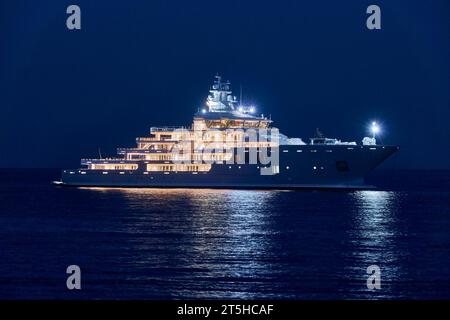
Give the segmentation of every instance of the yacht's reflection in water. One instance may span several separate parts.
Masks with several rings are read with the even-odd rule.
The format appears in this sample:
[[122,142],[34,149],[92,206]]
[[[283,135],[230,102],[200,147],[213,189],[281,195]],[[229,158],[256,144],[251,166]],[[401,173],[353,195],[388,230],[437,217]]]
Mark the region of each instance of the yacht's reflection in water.
[[[398,220],[399,195],[397,192],[365,190],[367,191],[356,191],[351,194],[354,199],[356,204],[353,217],[353,227],[349,229],[349,238],[352,249],[346,251],[353,256],[348,260],[352,262],[349,268],[348,277],[353,279],[361,278],[361,291],[369,291],[365,285],[366,281],[369,276],[366,272],[368,266],[373,265],[379,266],[381,271],[381,284],[384,296],[391,290],[393,285],[402,279],[405,270],[401,270],[401,264],[400,260],[403,253],[398,246],[399,240],[402,236]],[[370,293],[369,297],[376,297],[377,293]]]
[[[270,291],[270,284],[264,281],[272,276],[273,272],[270,261],[271,243],[274,233],[271,223],[270,212],[271,200],[277,192],[263,191],[251,191],[227,190],[219,193],[215,192],[205,197],[195,197],[191,198],[192,205],[197,208],[193,221],[193,230],[203,230],[195,236],[197,256],[201,266],[206,267],[212,271],[208,274],[215,280],[214,287],[218,290],[225,290],[233,292],[231,298],[252,298],[254,294],[264,291]],[[211,195],[216,199],[211,206]]]
[[[317,296],[332,298],[369,298],[401,296],[402,288],[400,283],[404,278],[407,254],[403,245],[406,231],[399,221],[402,194],[397,192],[377,191],[331,192],[299,192],[199,189],[99,189],[88,189],[96,194],[95,203],[107,203],[108,216],[102,227],[113,233],[111,243],[120,247],[111,249],[115,256],[108,268],[119,274],[115,279],[125,279],[121,287],[130,298],[134,292],[138,298],[181,298],[185,299],[210,298],[238,299],[243,298],[313,298]],[[370,293],[366,286],[367,267],[375,264],[381,268],[381,290]]]
[[[271,199],[277,195],[280,191],[226,190],[204,189],[125,189],[91,188],[89,189],[109,195],[120,195],[128,212],[128,216],[120,221],[119,229],[133,236],[127,237],[129,248],[128,255],[123,257],[124,263],[134,269],[133,274],[128,275],[130,280],[148,281],[150,285],[159,287],[159,296],[202,298],[253,298],[257,293],[270,292],[270,280],[274,273],[270,260],[271,242],[275,232],[271,226]],[[136,273],[136,268],[141,269],[142,273]]]

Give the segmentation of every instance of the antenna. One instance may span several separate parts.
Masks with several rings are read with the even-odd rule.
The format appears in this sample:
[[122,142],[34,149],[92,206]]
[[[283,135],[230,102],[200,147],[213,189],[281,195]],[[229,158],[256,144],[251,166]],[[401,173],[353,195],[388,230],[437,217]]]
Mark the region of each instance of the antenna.
[[318,128],[316,128],[315,133],[315,137],[318,138],[325,138],[325,136],[322,131]]
[[240,86],[240,100],[239,105],[242,106],[242,83]]
[[100,147],[98,148],[99,158],[102,159],[102,155],[101,152]]

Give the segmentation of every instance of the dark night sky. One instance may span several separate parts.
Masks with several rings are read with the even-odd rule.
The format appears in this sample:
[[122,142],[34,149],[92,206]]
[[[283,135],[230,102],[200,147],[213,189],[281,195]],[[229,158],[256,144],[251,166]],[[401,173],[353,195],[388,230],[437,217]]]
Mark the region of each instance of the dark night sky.
[[[450,4],[449,0],[415,1],[408,0],[370,1],[236,1],[170,1],[102,1],[98,0],[12,1],[1,0],[0,5],[0,167],[78,167],[80,157],[95,157],[99,146],[104,155],[113,155],[117,146],[134,146],[134,137],[147,134],[150,126],[165,125],[190,125],[193,114],[204,99],[213,76],[217,71],[234,84],[235,94],[239,96],[239,84],[243,86],[245,100],[252,102],[265,114],[271,114],[276,126],[287,135],[309,138],[317,126],[330,137],[361,141],[371,120],[379,120],[383,126],[382,142],[403,147],[397,158],[396,168],[415,169],[450,169]],[[370,31],[365,27],[366,7],[377,3],[382,9],[382,31]],[[69,31],[66,27],[66,6],[78,3],[82,12],[82,31]]]

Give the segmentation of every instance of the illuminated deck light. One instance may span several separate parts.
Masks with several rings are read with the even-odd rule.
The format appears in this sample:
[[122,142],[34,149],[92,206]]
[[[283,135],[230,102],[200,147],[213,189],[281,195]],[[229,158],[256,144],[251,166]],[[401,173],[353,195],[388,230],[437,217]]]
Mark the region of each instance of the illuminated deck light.
[[380,134],[381,129],[379,125],[378,126],[377,122],[373,121],[371,125],[371,128],[370,129],[372,133],[373,137],[374,139],[379,132]]

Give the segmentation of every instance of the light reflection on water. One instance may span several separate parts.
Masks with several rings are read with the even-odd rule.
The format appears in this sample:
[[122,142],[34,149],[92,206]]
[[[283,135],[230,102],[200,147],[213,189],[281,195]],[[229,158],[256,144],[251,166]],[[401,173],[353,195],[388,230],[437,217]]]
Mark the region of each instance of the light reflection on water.
[[[194,299],[198,298],[307,299],[352,299],[371,298],[450,299],[450,172],[402,172],[391,191],[297,191],[293,192],[237,190],[67,188],[55,188],[49,185],[49,174],[12,171],[0,183],[0,237],[1,241],[0,264],[1,281],[0,298],[44,299],[61,298],[100,299]],[[83,289],[76,293],[65,290],[65,271],[69,264],[79,264],[83,271]],[[366,286],[366,269],[372,263],[381,267],[381,290],[371,293]]]
[[[391,191],[364,190],[366,191],[357,191],[352,194],[355,200],[355,207],[353,219],[353,226],[349,231],[349,236],[350,242],[354,248],[346,253],[353,255],[352,263],[349,267],[349,274],[355,273],[359,272],[365,281],[369,275],[366,272],[367,267],[371,265],[376,265],[380,267],[381,273],[381,284],[384,288],[384,296],[387,290],[392,290],[391,286],[401,279],[404,274],[404,270],[401,270],[401,263],[399,263],[402,253],[398,246],[398,238],[401,237],[401,232],[398,227],[398,221],[397,217],[400,193]],[[372,292],[367,297],[377,297],[377,292]],[[365,290],[369,292],[366,288],[361,288],[361,292]]]
[[[310,298],[323,297],[319,290],[331,291],[328,297],[363,297],[370,298],[385,297],[388,290],[403,274],[398,259],[401,254],[395,243],[401,232],[397,229],[398,193],[386,191],[324,192],[317,191],[301,192],[199,189],[143,189],[89,188],[90,192],[98,192],[107,198],[121,198],[124,202],[119,205],[127,211],[127,217],[119,216],[120,224],[113,227],[133,236],[127,238],[128,253],[122,257],[117,256],[117,263],[142,272],[125,275],[128,280],[147,282],[156,287],[159,295],[174,298]],[[382,271],[382,284],[386,289],[382,295],[368,292],[365,282],[367,278],[366,269],[371,264],[378,264]],[[336,256],[336,252],[341,252],[341,259]]]
[[[132,263],[147,268],[152,265],[156,268],[167,268],[195,270],[187,274],[172,274],[166,280],[177,286],[177,292],[170,293],[172,297],[182,297],[187,296],[201,298],[206,296],[210,298],[221,297],[225,289],[229,298],[252,298],[263,286],[267,287],[266,280],[275,274],[270,258],[272,236],[278,232],[271,225],[271,201],[276,195],[285,191],[226,190],[207,189],[139,189],[117,188],[88,188],[104,194],[121,194],[135,214],[129,216],[124,225],[125,230],[135,235],[134,239],[130,240],[132,247],[137,250]],[[204,289],[204,282],[213,280],[210,288]],[[170,251],[176,251],[176,262]],[[153,256],[155,249],[159,254]]]
[[[236,290],[232,294],[231,298],[252,298],[254,291],[258,291],[258,287],[265,284],[261,281],[270,273],[271,263],[266,261],[266,254],[271,251],[270,247],[271,235],[273,229],[270,225],[270,200],[275,196],[276,192],[258,191],[214,191],[206,197],[191,198],[192,205],[201,213],[193,216],[193,230],[198,230],[194,237],[196,256],[191,267],[204,267],[211,270],[208,276],[220,281],[215,288],[221,290],[224,286],[220,282],[228,283],[236,282]],[[214,205],[211,206],[211,196],[215,198]],[[211,294],[220,296],[220,292]]]

